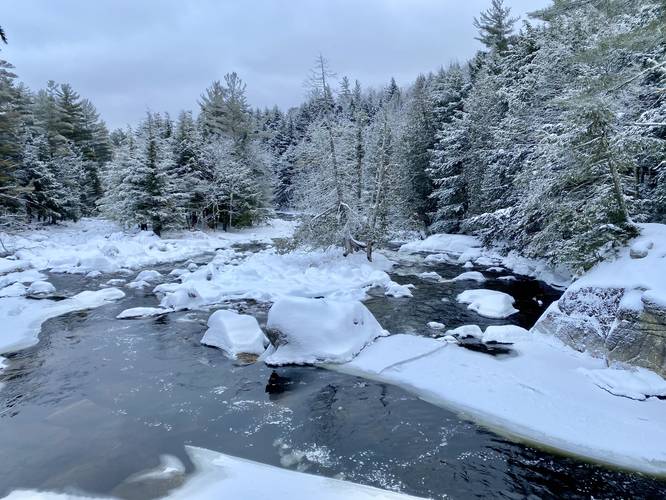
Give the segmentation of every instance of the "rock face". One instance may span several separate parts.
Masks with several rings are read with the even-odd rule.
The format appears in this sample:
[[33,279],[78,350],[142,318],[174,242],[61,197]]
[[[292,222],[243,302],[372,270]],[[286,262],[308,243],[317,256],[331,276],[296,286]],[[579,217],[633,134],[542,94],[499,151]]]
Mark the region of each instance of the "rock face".
[[645,293],[641,289],[627,290],[620,288],[586,287],[578,289],[567,290],[560,300],[552,304],[533,328],[534,332],[554,335],[578,351],[587,351],[611,361],[625,362],[651,369],[662,375],[666,375],[666,305],[660,300],[655,300],[649,292]]

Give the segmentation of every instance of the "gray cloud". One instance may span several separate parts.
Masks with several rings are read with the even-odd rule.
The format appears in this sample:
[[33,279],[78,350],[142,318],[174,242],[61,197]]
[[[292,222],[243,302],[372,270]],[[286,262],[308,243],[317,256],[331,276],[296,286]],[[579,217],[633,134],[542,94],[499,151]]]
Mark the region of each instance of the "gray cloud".
[[[82,95],[91,98],[111,127],[137,122],[148,108],[176,113],[181,109],[194,109],[199,96],[212,80],[221,78],[226,72],[237,71],[248,84],[248,97],[253,106],[292,106],[301,101],[304,94],[303,83],[317,54],[324,53],[337,74],[360,80],[366,86],[382,86],[393,76],[404,85],[420,74],[455,61],[465,61],[479,48],[471,19],[489,4],[489,0],[196,0],[186,2],[173,0],[4,0],[0,6],[0,22],[10,39],[1,56],[14,64],[21,80],[33,88],[43,87],[48,79],[71,83]],[[550,0],[507,0],[515,15],[526,17],[525,13],[548,4]]]

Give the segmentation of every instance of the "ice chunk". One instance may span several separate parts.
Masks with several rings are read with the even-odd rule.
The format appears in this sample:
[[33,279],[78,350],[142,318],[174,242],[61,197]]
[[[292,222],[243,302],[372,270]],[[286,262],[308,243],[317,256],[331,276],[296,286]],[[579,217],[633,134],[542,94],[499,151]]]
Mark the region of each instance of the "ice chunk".
[[368,344],[378,337],[388,334],[364,305],[357,301],[337,301],[329,299],[317,299],[286,297],[275,302],[269,311],[267,328],[275,332],[279,338],[278,344],[275,352],[266,358],[266,363],[274,365],[319,363],[317,362],[340,363],[350,360]]
[[231,356],[235,357],[239,354],[244,353],[261,355],[265,350],[268,341],[255,318],[249,315],[243,315],[231,310],[218,310],[211,315],[208,320],[208,329],[201,340],[202,344],[222,349]]
[[501,319],[506,318],[518,312],[518,310],[513,307],[514,301],[513,297],[505,293],[493,290],[480,289],[476,290],[467,290],[458,295],[457,301],[468,305],[468,309],[472,310],[485,317],[497,319]]
[[117,319],[135,319],[153,317],[163,315],[169,313],[170,311],[166,309],[161,308],[147,307],[138,307],[134,308],[126,309],[116,316]]

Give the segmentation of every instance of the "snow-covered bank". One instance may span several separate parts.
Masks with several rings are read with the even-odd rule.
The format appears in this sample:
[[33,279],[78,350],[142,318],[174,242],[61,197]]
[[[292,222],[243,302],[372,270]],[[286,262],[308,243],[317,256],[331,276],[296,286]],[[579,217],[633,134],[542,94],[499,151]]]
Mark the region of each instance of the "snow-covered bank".
[[0,333],[0,354],[19,350],[33,345],[37,342],[42,323],[51,318],[71,312],[96,308],[124,297],[125,293],[116,288],[106,288],[95,291],[85,291],[65,300],[55,301],[46,299],[42,300],[33,300],[20,297],[9,297],[0,299],[0,318],[2,318],[2,333]]
[[[418,395],[425,400],[457,411],[480,424],[515,439],[613,466],[659,475],[666,475],[666,402],[653,397],[640,401],[612,394],[589,375],[607,367],[603,361],[573,350],[552,337],[532,334],[519,327],[503,327],[489,327],[483,337],[484,341],[513,342],[512,348],[518,355],[497,357],[469,350],[454,344],[417,336],[397,335],[379,339],[365,349],[351,362],[339,365],[328,365],[329,369],[397,385]],[[610,378],[606,372],[604,379],[625,380],[635,391],[637,379],[631,371],[612,370]],[[638,385],[649,390],[657,385],[651,378],[649,384]]]
[[162,263],[183,260],[237,243],[261,242],[269,243],[275,238],[287,238],[293,234],[296,222],[277,219],[271,220],[263,225],[227,233],[221,232],[182,231],[165,235],[161,238],[150,232],[125,232],[116,223],[103,219],[89,218],[73,223],[67,223],[56,226],[45,226],[12,234],[0,234],[4,247],[13,255],[9,258],[0,258],[0,274],[34,268],[40,270],[50,269],[54,272],[80,273],[85,274],[92,271],[115,272],[121,269],[137,269]]
[[[242,499],[308,500],[316,498],[322,500],[381,500],[416,499],[416,497],[340,480],[317,476],[275,467],[197,447],[186,446],[186,450],[195,468],[195,472],[183,485],[163,498],[170,500],[197,500]],[[18,490],[9,494],[5,499],[10,500],[80,500],[88,497],[73,495],[23,490]],[[136,481],[147,478],[138,477]],[[176,469],[175,474],[181,473]]]
[[549,266],[545,261],[525,258],[513,251],[504,256],[499,249],[484,247],[479,239],[473,236],[441,233],[432,235],[423,240],[412,241],[401,246],[399,252],[407,254],[422,253],[429,253],[424,262],[436,263],[441,262],[457,264],[470,267],[472,263],[481,266],[502,266],[517,274],[534,278],[540,280],[557,287],[565,287],[571,283],[572,276],[566,269]]

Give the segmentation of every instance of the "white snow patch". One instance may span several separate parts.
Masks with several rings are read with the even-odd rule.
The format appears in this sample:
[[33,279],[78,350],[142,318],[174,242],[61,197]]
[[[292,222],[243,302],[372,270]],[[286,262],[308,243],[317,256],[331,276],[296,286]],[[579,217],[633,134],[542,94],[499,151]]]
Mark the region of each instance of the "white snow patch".
[[471,281],[482,282],[487,281],[485,277],[481,272],[475,271],[468,271],[470,272],[465,272],[447,281],[451,282],[466,281]]
[[439,322],[431,321],[432,322],[428,322],[427,325],[428,327],[434,330],[442,330],[446,328],[445,324]]
[[280,336],[280,342],[274,353],[266,357],[265,362],[271,365],[326,363],[342,363],[350,360],[368,344],[378,337],[389,334],[380,325],[369,310],[359,301],[339,301],[328,299],[316,299],[293,297],[278,299],[268,312],[267,329],[277,331]]
[[239,354],[244,353],[261,355],[265,350],[268,341],[255,318],[249,315],[243,315],[231,310],[218,310],[211,315],[208,320],[208,329],[201,340],[202,344],[222,349],[231,356],[235,357]]
[[481,247],[481,242],[476,237],[456,234],[436,234],[430,236],[424,240],[420,240],[407,243],[401,246],[399,251],[409,253],[425,252],[442,253],[453,255],[459,255],[471,248],[477,247]]
[[35,281],[28,287],[27,292],[29,294],[39,295],[40,294],[48,294],[53,293],[57,290],[54,285],[46,281]]
[[171,311],[162,308],[148,307],[136,307],[124,310],[115,317],[118,319],[133,319],[146,318],[158,316],[163,315]]
[[17,282],[10,285],[0,289],[0,298],[9,297],[17,297],[21,296],[26,295],[27,291],[26,286],[21,283]]
[[637,367],[630,370],[608,368],[596,369],[589,369],[581,368],[580,372],[587,376],[594,384],[614,395],[625,397],[641,401],[653,396],[666,396],[666,381],[656,373],[646,369]]
[[518,312],[513,306],[515,300],[509,295],[503,292],[483,289],[467,290],[457,296],[458,302],[468,304],[468,309],[475,311],[479,315],[489,318],[500,319],[506,318]]
[[157,281],[161,279],[162,275],[159,271],[153,270],[144,270],[140,272],[137,275],[134,280],[136,282],[143,281],[148,282]]
[[385,295],[397,298],[409,298],[413,297],[411,289],[417,288],[412,284],[401,285],[397,283],[391,281],[385,285]]
[[0,316],[3,321],[3,327],[0,336],[0,354],[19,350],[36,344],[42,323],[48,319],[71,312],[95,308],[124,297],[126,295],[120,290],[113,287],[95,291],[84,291],[70,298],[61,301],[43,300],[32,300],[22,297],[0,299]]

